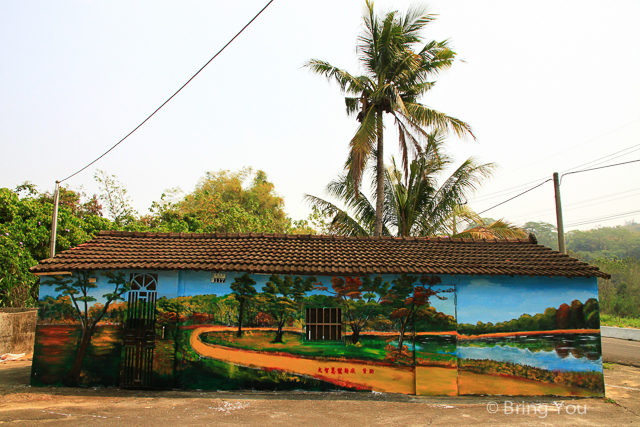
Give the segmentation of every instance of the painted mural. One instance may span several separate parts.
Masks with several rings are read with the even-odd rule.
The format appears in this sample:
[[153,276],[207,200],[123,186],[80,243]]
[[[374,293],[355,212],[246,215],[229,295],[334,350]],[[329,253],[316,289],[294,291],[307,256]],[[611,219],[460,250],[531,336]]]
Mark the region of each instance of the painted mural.
[[458,287],[457,308],[459,317],[458,336],[459,394],[550,395],[595,396],[604,395],[597,287],[596,280],[576,278],[558,278],[552,281],[542,278],[488,277],[462,280]]
[[143,388],[309,390],[366,390],[420,395],[511,394],[600,395],[603,389],[596,280],[466,277],[423,275],[322,276],[263,275],[229,272],[162,271],[152,272],[121,271],[104,273],[86,272],[72,276],[42,278],[39,317],[32,376],[32,385],[95,385]]

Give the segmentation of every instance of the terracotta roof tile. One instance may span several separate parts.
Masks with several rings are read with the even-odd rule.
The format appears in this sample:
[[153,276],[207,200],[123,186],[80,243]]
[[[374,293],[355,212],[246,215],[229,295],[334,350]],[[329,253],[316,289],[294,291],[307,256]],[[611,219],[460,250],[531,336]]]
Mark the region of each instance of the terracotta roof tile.
[[489,239],[485,240],[439,238],[377,238],[316,235],[290,235],[267,233],[152,233],[103,231],[91,241],[42,261],[30,270],[35,273],[93,269],[194,269],[210,271],[248,271],[254,273],[308,274],[319,275],[342,274],[415,273],[493,275],[559,276],[574,277],[610,277],[597,268],[527,240],[514,239],[502,240]]

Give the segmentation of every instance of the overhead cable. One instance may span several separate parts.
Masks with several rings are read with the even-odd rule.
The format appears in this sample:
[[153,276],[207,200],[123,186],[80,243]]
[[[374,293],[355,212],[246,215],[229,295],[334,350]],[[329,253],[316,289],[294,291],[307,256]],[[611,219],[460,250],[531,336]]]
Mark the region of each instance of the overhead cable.
[[172,99],[188,84],[228,46],[264,11],[274,0],[270,0],[247,24],[208,61],[185,83],[181,87],[135,128],[119,141],[100,156],[84,167],[76,172],[61,180],[58,182],[63,182],[71,178],[91,166],[115,148],[137,130],[143,125],[162,108]]
[[552,179],[547,179],[547,180],[523,192],[513,197],[502,202],[487,209],[483,211],[478,213],[478,215],[479,215],[501,205],[510,201],[527,193],[539,187],[547,182],[552,181]]

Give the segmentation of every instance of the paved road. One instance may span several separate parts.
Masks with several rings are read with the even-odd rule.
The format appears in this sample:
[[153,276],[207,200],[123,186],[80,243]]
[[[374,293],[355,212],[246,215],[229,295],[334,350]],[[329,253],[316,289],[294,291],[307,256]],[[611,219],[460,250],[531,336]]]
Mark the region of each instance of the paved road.
[[602,340],[603,362],[616,363],[633,366],[640,367],[640,341],[633,341],[611,338],[607,338],[603,337]]

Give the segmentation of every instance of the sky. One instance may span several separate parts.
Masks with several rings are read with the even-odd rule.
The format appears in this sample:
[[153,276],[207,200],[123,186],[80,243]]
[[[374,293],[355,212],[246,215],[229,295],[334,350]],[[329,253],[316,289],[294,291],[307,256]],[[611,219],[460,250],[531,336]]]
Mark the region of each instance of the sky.
[[[461,61],[437,78],[437,85],[421,100],[425,105],[468,122],[478,140],[448,139],[448,152],[460,163],[470,156],[499,166],[494,175],[467,202],[485,217],[504,218],[521,225],[528,221],[555,222],[553,187],[551,181],[499,207],[483,212],[559,173],[640,159],[640,31],[637,25],[640,3],[633,1],[525,1],[433,0],[425,3],[438,18],[423,31],[425,39],[450,40]],[[99,190],[93,176],[98,168],[118,177],[141,215],[168,189],[178,187],[189,193],[206,171],[237,170],[246,165],[266,172],[285,202],[285,210],[294,219],[305,219],[311,210],[303,200],[304,193],[324,197],[324,187],[342,171],[357,122],[346,115],[343,98],[337,86],[301,67],[314,57],[359,75],[355,46],[365,2],[352,0],[299,1],[275,0],[256,21],[153,118],[96,164],[64,183],[91,194]],[[192,76],[266,4],[267,0],[165,2],[2,0],[0,6],[0,187],[13,188],[26,180],[35,183],[40,191],[52,191],[55,183],[81,169],[129,133]],[[633,219],[640,222],[640,162],[563,177],[561,188],[566,230],[620,225]],[[376,1],[379,14],[391,9],[406,10],[411,1]],[[397,152],[397,139],[389,129],[385,149],[389,156]],[[597,219],[622,214],[613,220]]]

